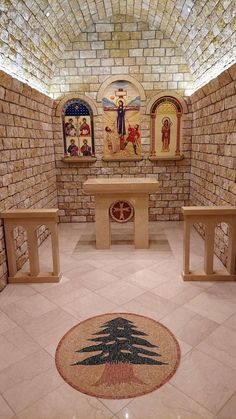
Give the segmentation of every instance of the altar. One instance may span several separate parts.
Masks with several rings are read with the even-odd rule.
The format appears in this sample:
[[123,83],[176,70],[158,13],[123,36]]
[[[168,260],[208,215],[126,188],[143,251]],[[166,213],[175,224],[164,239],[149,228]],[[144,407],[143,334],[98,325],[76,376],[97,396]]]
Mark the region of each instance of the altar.
[[127,203],[130,207],[134,216],[134,244],[136,249],[145,249],[149,247],[148,216],[148,204],[149,194],[158,192],[159,188],[159,184],[157,180],[153,178],[91,178],[84,182],[84,192],[95,196],[95,220],[96,242],[96,249],[106,249],[110,248],[111,242],[110,213],[111,206],[115,203]]

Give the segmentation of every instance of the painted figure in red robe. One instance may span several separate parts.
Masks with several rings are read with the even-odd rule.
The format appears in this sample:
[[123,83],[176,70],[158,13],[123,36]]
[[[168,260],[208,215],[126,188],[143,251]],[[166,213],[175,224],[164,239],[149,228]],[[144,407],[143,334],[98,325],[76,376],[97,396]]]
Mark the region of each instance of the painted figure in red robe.
[[169,145],[170,147],[170,127],[171,123],[170,123],[169,119],[165,118],[163,123],[162,130],[162,151],[166,151],[169,152],[170,150]]
[[80,126],[80,135],[83,136],[89,136],[90,134],[90,128],[86,120],[86,118],[84,118],[83,117],[82,122]]
[[124,150],[125,148],[129,142],[133,145],[134,152],[137,156],[137,149],[138,139],[140,138],[140,134],[138,130],[139,130],[139,125],[137,124],[132,128],[129,124],[128,131],[128,136],[125,141],[124,146]]

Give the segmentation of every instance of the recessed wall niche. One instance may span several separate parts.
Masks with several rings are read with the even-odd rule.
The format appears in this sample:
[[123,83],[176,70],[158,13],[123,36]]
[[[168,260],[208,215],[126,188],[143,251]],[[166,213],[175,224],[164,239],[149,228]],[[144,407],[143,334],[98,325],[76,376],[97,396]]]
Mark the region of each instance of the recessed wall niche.
[[150,132],[151,130],[150,155],[150,160],[179,160],[184,157],[181,150],[182,143],[181,138],[181,121],[183,113],[183,108],[180,102],[175,97],[169,96],[162,96],[157,99],[150,108],[151,123]]
[[69,162],[82,161],[94,159],[95,152],[94,145],[94,134],[93,113],[91,107],[84,101],[80,99],[71,99],[65,103],[62,109],[63,138],[64,140],[64,155],[63,160]]

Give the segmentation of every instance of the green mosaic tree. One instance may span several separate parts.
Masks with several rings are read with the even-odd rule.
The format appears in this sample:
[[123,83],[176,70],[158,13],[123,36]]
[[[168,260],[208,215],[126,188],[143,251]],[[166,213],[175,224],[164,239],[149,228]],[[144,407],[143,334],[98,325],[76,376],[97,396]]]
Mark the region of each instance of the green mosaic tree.
[[162,365],[167,363],[155,359],[154,357],[160,357],[160,354],[149,349],[152,348],[158,348],[146,339],[141,338],[140,336],[147,336],[147,334],[137,329],[133,322],[121,317],[118,317],[105,323],[100,327],[104,329],[94,334],[98,337],[88,340],[94,342],[98,342],[98,344],[85,347],[77,351],[78,353],[93,352],[99,352],[98,354],[74,363],[73,365],[97,365],[106,364],[101,378],[97,381],[96,385],[104,384],[108,385],[127,382],[132,383],[130,382],[142,383],[142,381],[135,376],[133,371],[132,364],[141,365]]

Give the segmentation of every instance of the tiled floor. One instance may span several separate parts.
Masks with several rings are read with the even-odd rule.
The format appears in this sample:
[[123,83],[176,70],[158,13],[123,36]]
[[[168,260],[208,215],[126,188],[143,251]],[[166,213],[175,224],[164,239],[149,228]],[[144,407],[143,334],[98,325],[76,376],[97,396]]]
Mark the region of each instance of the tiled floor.
[[[94,224],[60,224],[60,251],[63,276],[60,284],[8,285],[0,295],[0,419],[105,419],[109,418],[132,419],[194,419],[201,418],[236,419],[236,283],[184,283],[181,277],[182,259],[182,223],[150,223],[151,242],[150,250],[134,250],[133,246],[118,240],[129,237],[132,232],[132,224],[120,226],[115,223],[112,228],[115,242],[110,250],[96,251],[94,245]],[[153,393],[130,400],[101,400],[87,396],[73,389],[62,380],[55,367],[54,360],[55,349],[61,337],[72,327],[83,319],[106,312],[132,312],[153,318],[164,324],[175,334],[181,346],[182,355],[179,369],[169,382]],[[192,263],[195,267],[200,264],[203,251],[203,242],[195,231],[192,243],[193,254]],[[46,269],[50,259],[49,240],[40,248],[41,260]]]

